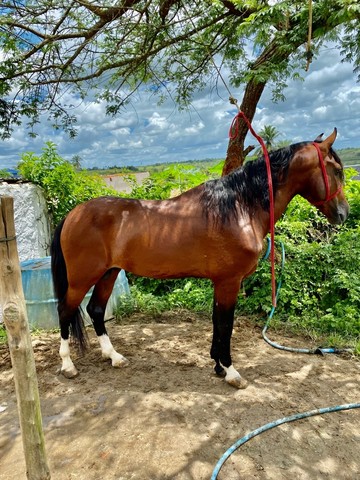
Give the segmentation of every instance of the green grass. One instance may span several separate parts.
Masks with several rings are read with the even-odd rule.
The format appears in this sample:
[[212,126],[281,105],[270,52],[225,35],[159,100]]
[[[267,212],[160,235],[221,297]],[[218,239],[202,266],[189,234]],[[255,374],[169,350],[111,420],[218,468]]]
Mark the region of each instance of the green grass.
[[7,339],[7,336],[5,327],[2,325],[0,325],[0,344],[2,344],[6,343]]

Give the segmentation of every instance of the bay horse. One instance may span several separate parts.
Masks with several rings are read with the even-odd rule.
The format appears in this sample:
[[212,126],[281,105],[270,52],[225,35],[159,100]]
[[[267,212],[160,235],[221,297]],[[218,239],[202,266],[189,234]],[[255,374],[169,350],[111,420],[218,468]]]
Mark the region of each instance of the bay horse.
[[[111,359],[113,367],[125,366],[127,360],[113,348],[104,324],[104,314],[107,302],[120,269],[142,276],[160,279],[194,277],[211,279],[214,290],[213,315],[213,335],[210,354],[215,363],[215,373],[225,376],[226,382],[240,389],[247,384],[232,364],[230,347],[236,301],[242,280],[254,272],[263,248],[263,241],[269,230],[269,195],[265,160],[261,157],[218,179],[208,181],[173,198],[165,200],[141,200],[108,196],[96,198],[76,206],[56,228],[51,248],[54,290],[57,298],[61,336],[60,353],[62,360],[61,371],[68,379],[79,374],[70,357],[69,329],[80,347],[85,348],[86,342],[80,304],[89,289],[94,286],[92,295],[86,308],[98,338],[103,357]],[[343,192],[343,165],[332,147],[338,133],[335,129],[323,142],[319,136],[314,142],[297,143],[270,153],[273,188],[275,222],[279,219],[294,196],[299,194],[320,210],[332,224],[343,224],[349,213],[349,207]]]

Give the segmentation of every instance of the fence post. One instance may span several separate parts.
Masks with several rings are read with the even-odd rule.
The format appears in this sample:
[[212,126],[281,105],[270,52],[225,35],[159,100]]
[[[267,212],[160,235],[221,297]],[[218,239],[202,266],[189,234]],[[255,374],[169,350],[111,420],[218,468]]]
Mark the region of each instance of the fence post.
[[7,333],[15,384],[18,409],[28,480],[47,480],[51,478],[47,463],[41,413],[37,378],[28,322],[24,295],[22,287],[21,276],[15,233],[13,202],[12,197],[0,197],[0,299],[3,311],[3,318]]

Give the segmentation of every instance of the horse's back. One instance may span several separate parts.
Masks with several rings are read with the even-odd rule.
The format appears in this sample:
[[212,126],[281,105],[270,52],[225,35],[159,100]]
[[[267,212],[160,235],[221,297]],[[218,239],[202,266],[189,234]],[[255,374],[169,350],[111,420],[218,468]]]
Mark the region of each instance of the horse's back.
[[[78,269],[81,262],[90,262],[92,258],[103,268],[119,267],[139,275],[156,277],[161,276],[175,276],[175,269],[180,270],[176,276],[183,276],[183,257],[191,255],[194,248],[194,240],[201,238],[201,243],[205,245],[206,231],[205,222],[198,201],[184,202],[180,198],[158,201],[141,200],[116,197],[98,197],[77,206],[68,215],[65,221],[61,237],[62,246],[65,258],[71,258],[70,263]],[[170,267],[175,263],[177,267]],[[74,257],[78,258],[75,263]]]

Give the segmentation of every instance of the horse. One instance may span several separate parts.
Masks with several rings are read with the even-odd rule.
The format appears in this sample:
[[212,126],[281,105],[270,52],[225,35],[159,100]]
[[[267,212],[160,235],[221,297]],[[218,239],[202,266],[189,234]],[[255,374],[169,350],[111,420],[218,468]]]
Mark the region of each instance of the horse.
[[[103,357],[109,359],[114,367],[124,366],[128,360],[115,350],[109,338],[104,322],[105,308],[120,269],[137,275],[160,279],[193,277],[210,279],[213,285],[213,310],[212,314],[213,332],[210,354],[215,363],[214,371],[229,384],[237,388],[244,388],[247,382],[234,367],[231,356],[231,339],[236,301],[242,281],[255,271],[263,248],[263,242],[269,231],[269,193],[265,159],[261,157],[220,178],[207,181],[175,197],[164,200],[144,200],[105,196],[92,199],[76,206],[56,228],[51,247],[51,268],[59,318],[61,339],[59,352],[62,360],[61,372],[68,378],[76,377],[78,372],[70,357],[69,335],[70,331],[80,349],[86,349],[87,343],[80,305],[89,288],[95,287],[86,308],[95,329]],[[272,178],[275,222],[279,219],[294,196],[299,194],[318,208],[331,224],[342,224],[349,215],[349,206],[343,191],[344,177],[342,162],[332,147],[337,135],[336,128],[327,138],[293,144],[269,154]]]

